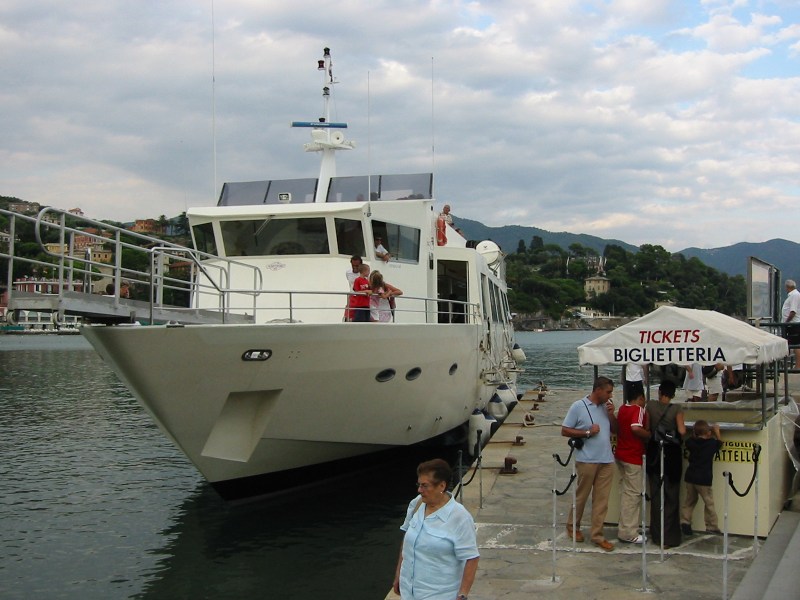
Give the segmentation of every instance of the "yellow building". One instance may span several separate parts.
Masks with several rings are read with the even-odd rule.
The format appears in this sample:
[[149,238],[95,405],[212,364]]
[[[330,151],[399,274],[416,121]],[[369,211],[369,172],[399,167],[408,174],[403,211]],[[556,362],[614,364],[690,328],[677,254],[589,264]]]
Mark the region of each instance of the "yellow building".
[[610,289],[610,281],[608,278],[598,275],[593,276],[585,279],[584,288],[587,300],[599,295],[607,293]]

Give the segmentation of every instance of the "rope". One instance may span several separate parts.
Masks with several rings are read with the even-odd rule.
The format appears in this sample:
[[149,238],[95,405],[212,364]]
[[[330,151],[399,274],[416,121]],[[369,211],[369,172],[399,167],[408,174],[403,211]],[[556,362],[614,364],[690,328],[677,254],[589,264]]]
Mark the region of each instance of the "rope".
[[564,489],[564,490],[559,492],[558,490],[554,489],[553,491],[557,496],[561,496],[567,493],[573,482],[576,479],[577,475],[575,474],[571,474],[570,479],[567,485]]
[[468,486],[474,479],[481,465],[482,456],[478,456],[472,473],[468,481],[464,482],[463,479],[456,485],[453,491],[453,495],[457,495],[460,488]]
[[758,468],[758,461],[761,450],[761,446],[758,444],[754,444],[753,451],[753,464],[754,462],[753,474],[746,490],[742,493],[738,491],[733,482],[732,474],[729,472],[725,473],[729,485],[736,495],[740,497],[745,497],[750,492],[755,480]]

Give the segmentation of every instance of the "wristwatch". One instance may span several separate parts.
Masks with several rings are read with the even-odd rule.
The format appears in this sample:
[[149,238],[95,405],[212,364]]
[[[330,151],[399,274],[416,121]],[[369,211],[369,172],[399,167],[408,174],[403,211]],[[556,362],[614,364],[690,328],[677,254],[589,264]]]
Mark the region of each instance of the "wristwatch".
[[457,600],[468,600],[468,596],[464,594],[460,594],[457,596]]
[[591,430],[586,430],[586,437],[589,438],[590,438],[591,434]]

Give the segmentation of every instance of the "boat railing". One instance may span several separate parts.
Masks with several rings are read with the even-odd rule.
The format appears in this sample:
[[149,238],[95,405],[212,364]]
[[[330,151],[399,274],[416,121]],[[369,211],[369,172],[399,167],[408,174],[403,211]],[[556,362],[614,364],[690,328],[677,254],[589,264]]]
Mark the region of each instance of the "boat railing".
[[[19,320],[21,311],[53,312],[53,323],[66,323],[65,315],[80,315],[94,322],[120,322],[137,320],[150,323],[174,321],[185,323],[218,322],[334,322],[342,320],[351,292],[319,290],[265,290],[262,273],[258,266],[202,252],[149,235],[49,207],[41,210],[35,217],[4,210],[0,214],[9,220],[9,252],[0,247],[0,258],[7,259],[8,309],[17,314],[8,321]],[[477,304],[447,299],[402,295],[397,298],[392,321],[410,323],[479,323],[481,315]],[[18,240],[34,236],[40,250],[35,254]],[[234,269],[236,282],[248,281],[248,287],[231,287]],[[330,296],[339,296],[340,300],[333,301]]]
[[[256,292],[246,289],[230,289],[228,294],[234,298],[238,294],[255,295],[259,298],[257,310],[254,314],[256,322],[304,322],[307,315],[311,316],[310,322],[336,322],[344,319],[349,301],[354,294],[346,291],[302,290],[261,290]],[[396,307],[392,311],[392,321],[400,323],[424,322],[429,323],[479,323],[479,304],[449,300],[442,300],[404,294],[395,298]],[[233,312],[247,311],[250,305],[232,305],[227,308]]]

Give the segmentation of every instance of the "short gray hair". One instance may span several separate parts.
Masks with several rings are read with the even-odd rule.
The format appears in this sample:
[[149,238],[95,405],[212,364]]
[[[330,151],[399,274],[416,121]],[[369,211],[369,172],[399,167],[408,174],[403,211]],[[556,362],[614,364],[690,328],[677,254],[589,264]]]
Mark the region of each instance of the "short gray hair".
[[796,283],[795,281],[791,279],[787,279],[785,282],[785,286],[787,287],[796,288]]

